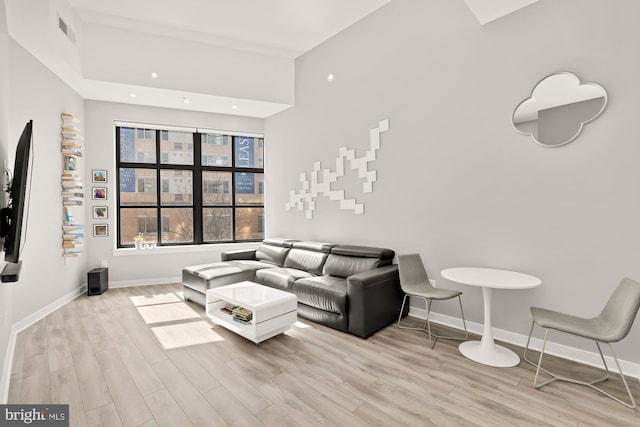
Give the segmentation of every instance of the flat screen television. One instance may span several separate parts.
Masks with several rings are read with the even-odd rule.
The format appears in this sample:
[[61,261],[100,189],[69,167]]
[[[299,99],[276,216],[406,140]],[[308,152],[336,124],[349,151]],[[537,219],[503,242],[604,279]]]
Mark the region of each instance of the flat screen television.
[[29,174],[29,162],[31,150],[33,124],[31,120],[26,125],[17,144],[13,175],[8,174],[7,191],[9,196],[7,207],[0,210],[0,237],[4,237],[4,248],[6,265],[1,275],[1,282],[18,282],[21,265],[20,252],[23,237],[23,226],[24,220],[27,216],[25,212],[28,211],[27,191]]

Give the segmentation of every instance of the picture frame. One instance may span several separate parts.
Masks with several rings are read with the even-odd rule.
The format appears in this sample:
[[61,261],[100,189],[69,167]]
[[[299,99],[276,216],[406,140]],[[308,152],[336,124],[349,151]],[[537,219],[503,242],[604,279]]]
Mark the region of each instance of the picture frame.
[[95,200],[107,200],[107,188],[105,187],[93,187],[92,190],[92,199]]
[[73,156],[64,156],[64,169],[68,171],[75,172],[77,171],[77,159]]
[[92,182],[97,183],[104,183],[108,182],[107,179],[107,171],[105,170],[92,170]]
[[94,206],[93,209],[93,219],[108,219],[108,207],[106,206]]
[[108,224],[94,224],[93,227],[93,236],[96,237],[107,237],[108,235]]

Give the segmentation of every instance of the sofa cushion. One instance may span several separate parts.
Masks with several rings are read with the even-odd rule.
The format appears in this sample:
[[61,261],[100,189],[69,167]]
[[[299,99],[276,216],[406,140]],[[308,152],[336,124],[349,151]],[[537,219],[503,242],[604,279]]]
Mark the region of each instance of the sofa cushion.
[[322,269],[328,255],[327,253],[313,251],[311,250],[296,248],[294,244],[294,248],[290,250],[284,262],[284,267],[302,270],[313,274],[314,275],[318,275],[322,274]]
[[315,276],[317,277],[305,278],[297,280],[293,283],[293,291],[296,295],[299,303],[333,313],[347,315],[347,283],[345,279],[331,276]]
[[323,274],[345,278],[355,274],[374,269],[380,266],[382,262],[379,258],[370,258],[330,254],[324,266]]
[[286,247],[275,246],[266,244],[261,244],[256,250],[255,255],[256,259],[263,262],[282,267],[286,257],[290,250],[290,248]]
[[389,249],[373,247],[346,245],[340,245],[331,249],[331,254],[350,256],[370,258],[379,258],[381,261],[380,266],[389,265],[392,263],[395,253],[393,250]]
[[236,260],[234,261],[227,261],[191,266],[183,268],[183,271],[201,278],[208,280],[217,277],[229,275],[247,271],[253,271],[270,267],[272,266],[258,261],[246,260]]
[[289,268],[266,268],[268,269],[263,269],[256,272],[256,281],[261,284],[282,290],[291,291],[291,287],[294,281],[301,278],[312,277],[314,276],[312,274],[301,270]]
[[296,241],[292,243],[291,247],[299,249],[304,249],[313,251],[318,252],[326,253],[330,253],[331,249],[337,245],[333,243],[320,242],[306,241]]
[[229,261],[198,265],[183,268],[182,273],[182,280],[185,290],[190,289],[202,294],[202,298],[198,299],[193,298],[191,293],[184,297],[201,302],[204,306],[204,295],[208,289],[215,287],[221,286],[248,280],[250,281],[255,280],[255,272],[260,269],[273,267],[271,264],[263,263],[257,261],[243,260],[238,260],[234,261]]
[[280,238],[267,238],[262,241],[262,245],[263,244],[274,246],[286,247],[290,248],[297,240],[292,239]]

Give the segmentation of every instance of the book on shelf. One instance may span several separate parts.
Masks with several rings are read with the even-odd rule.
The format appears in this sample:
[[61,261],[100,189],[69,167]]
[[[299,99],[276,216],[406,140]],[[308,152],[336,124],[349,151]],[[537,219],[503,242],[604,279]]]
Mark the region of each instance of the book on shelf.
[[72,137],[81,136],[81,133],[79,128],[75,126],[63,126],[61,130],[62,134],[62,135]]
[[226,303],[224,307],[221,308],[221,311],[225,312],[227,314],[231,315],[233,314],[233,310],[239,306],[229,303]]
[[63,139],[61,143],[61,149],[67,149],[76,150],[80,151],[82,148],[82,142],[74,139],[74,140]]
[[62,130],[63,133],[76,134],[80,134],[81,130],[76,126],[74,126],[78,123],[63,123]]
[[65,223],[62,227],[64,231],[80,230],[84,230],[84,228],[85,226],[81,224],[69,224]]
[[73,180],[63,180],[62,182],[62,186],[67,189],[72,188],[77,188],[81,189],[83,188],[83,184],[80,182]]
[[68,148],[63,148],[62,150],[62,154],[66,156],[70,156],[81,157],[83,156],[82,152],[78,149],[74,149],[70,147]]
[[82,239],[84,238],[84,234],[83,233],[79,233],[77,234],[63,234],[63,240],[66,241],[70,241]]
[[77,256],[83,253],[85,251],[81,249],[73,249],[63,248],[63,254],[66,255],[73,256]]
[[72,249],[78,248],[83,246],[83,243],[79,241],[65,241],[67,240],[63,241],[63,248],[67,248]]
[[83,140],[84,139],[82,135],[78,133],[74,132],[66,132],[62,131],[61,134],[63,139],[63,143],[65,142],[69,142],[78,143],[78,142]]
[[67,208],[69,207],[64,207],[64,222],[63,226],[71,226],[75,225],[73,221],[74,221],[73,213],[72,209]]
[[242,323],[249,323],[252,319],[252,311],[242,307],[237,307],[232,310],[233,318],[233,319],[241,322]]
[[84,194],[83,192],[63,191],[62,194],[63,198],[84,198]]
[[63,122],[74,123],[79,123],[80,121],[77,117],[72,114],[68,113],[62,113],[61,116],[63,120]]
[[252,315],[252,311],[242,307],[236,307],[233,309],[233,313],[234,315],[245,316],[250,316]]

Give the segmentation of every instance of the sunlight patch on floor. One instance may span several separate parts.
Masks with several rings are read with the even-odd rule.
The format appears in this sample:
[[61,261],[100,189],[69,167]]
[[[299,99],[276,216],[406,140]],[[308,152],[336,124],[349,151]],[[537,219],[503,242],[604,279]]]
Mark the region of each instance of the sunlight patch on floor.
[[162,294],[155,294],[151,296],[133,296],[129,298],[136,307],[143,306],[161,304],[170,303],[174,303],[182,300],[174,293],[166,293]]
[[198,321],[164,326],[152,327],[151,329],[162,346],[167,350],[176,348],[215,342],[224,341],[222,337],[212,330],[211,325],[205,321]]
[[177,303],[170,303],[137,307],[138,311],[142,317],[145,323],[149,324],[198,318],[202,317],[199,314],[186,304],[182,302]]
[[296,321],[293,326],[299,328],[303,329],[307,328],[311,328],[311,326],[302,322],[298,321]]

